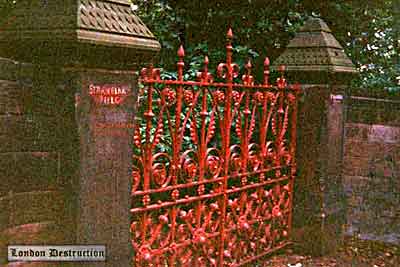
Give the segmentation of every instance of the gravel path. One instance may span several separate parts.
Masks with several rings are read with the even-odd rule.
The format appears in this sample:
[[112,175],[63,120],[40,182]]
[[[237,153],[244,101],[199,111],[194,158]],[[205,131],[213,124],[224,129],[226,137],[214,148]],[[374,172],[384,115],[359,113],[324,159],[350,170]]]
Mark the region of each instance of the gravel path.
[[400,246],[389,245],[376,242],[356,240],[347,240],[344,246],[338,250],[337,254],[321,257],[314,257],[298,254],[300,253],[293,253],[291,249],[284,250],[278,255],[273,256],[262,265],[265,267],[341,267],[400,267]]

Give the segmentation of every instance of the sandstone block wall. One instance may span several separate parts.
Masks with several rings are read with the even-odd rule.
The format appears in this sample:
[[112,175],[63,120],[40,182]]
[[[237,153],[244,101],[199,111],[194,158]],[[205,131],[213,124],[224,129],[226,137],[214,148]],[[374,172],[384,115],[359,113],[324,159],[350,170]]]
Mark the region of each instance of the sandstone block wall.
[[400,102],[390,101],[354,99],[348,102],[347,120],[345,124],[344,158],[343,173],[343,182],[347,198],[347,234],[354,235],[366,239],[371,239],[400,244],[400,115]]
[[0,165],[3,171],[1,173],[0,196],[6,194],[10,191],[17,192],[22,192],[48,189],[56,186],[57,177],[59,177],[60,152],[57,146],[57,117],[52,111],[52,103],[57,104],[49,97],[50,93],[42,89],[48,81],[38,82],[38,78],[42,70],[30,64],[21,63],[6,59],[0,58]]
[[5,261],[6,244],[37,244],[54,243],[63,240],[62,230],[71,228],[70,214],[73,210],[72,189],[74,170],[73,166],[76,162],[76,145],[73,132],[74,116],[74,105],[71,101],[73,94],[68,89],[68,81],[67,76],[60,80],[62,73],[53,67],[41,66],[18,62],[0,57],[0,264]]

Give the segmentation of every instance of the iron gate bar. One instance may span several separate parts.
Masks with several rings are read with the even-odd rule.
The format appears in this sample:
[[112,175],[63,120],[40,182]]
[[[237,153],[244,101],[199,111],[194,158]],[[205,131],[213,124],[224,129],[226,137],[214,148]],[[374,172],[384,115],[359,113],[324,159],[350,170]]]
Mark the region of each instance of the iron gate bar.
[[[234,83],[230,84],[230,85],[225,83],[205,82],[188,81],[166,80],[162,80],[158,75],[157,79],[147,79],[146,78],[145,83],[149,84],[150,83],[161,83],[167,85],[178,85],[199,86],[225,87],[231,86],[234,88],[238,88],[259,89],[263,89],[276,90],[276,91],[280,90],[279,88],[272,85],[255,85],[257,84],[250,85]],[[299,85],[286,85],[286,89],[288,90],[297,91],[297,86]],[[142,74],[143,76],[143,71]]]
[[[140,191],[132,192],[131,196],[139,196],[147,194],[155,193],[159,193],[169,191],[173,189],[181,189],[189,187],[194,185],[198,185],[205,184],[222,180],[224,178],[214,178],[216,179],[211,179],[206,181],[196,182],[192,182],[192,184],[179,184],[175,186],[171,186],[167,188],[154,189],[150,189],[146,191]],[[258,174],[263,173],[274,170],[275,169],[281,168],[281,166],[275,166],[277,167],[273,167],[259,171],[255,171],[251,173],[253,174]],[[229,178],[244,176],[248,174],[238,174],[236,175],[231,175]],[[265,182],[266,184],[271,183],[275,181],[277,181],[277,179],[272,180],[274,181],[267,181]],[[289,166],[290,164],[286,165]],[[134,209],[130,210],[133,211]]]
[[144,111],[135,129],[132,198],[132,245],[135,253],[134,266],[240,266],[250,263],[287,245],[290,241],[292,214],[293,183],[296,170],[295,155],[297,104],[299,85],[288,86],[283,74],[283,66],[276,86],[269,84],[269,59],[264,60],[264,83],[257,86],[251,73],[252,66],[250,61],[245,65],[246,70],[241,83],[234,83],[239,74],[239,66],[232,62],[232,30],[227,33],[226,62],[218,65],[217,76],[224,79],[226,83],[216,82],[208,70],[209,59],[205,57],[203,71],[197,73],[198,81],[183,81],[184,51],[182,46],[178,49],[177,80],[161,80],[160,70],[151,66],[141,71],[141,79],[146,91],[142,98],[146,101],[141,107]]

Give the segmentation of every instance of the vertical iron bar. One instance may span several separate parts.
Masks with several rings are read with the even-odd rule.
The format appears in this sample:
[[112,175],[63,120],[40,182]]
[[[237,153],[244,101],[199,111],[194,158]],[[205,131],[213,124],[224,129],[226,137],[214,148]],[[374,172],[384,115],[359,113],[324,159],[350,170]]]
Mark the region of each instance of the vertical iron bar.
[[[246,87],[245,92],[245,107],[243,112],[245,119],[244,123],[244,127],[242,137],[242,152],[242,157],[243,155],[242,162],[242,170],[245,174],[247,170],[247,165],[249,153],[248,149],[249,145],[249,138],[248,134],[249,130],[249,117],[251,113],[250,108],[250,89]],[[251,64],[250,60],[249,60],[245,67],[248,74],[244,75],[244,84],[247,85],[251,85],[252,83],[251,78],[252,80],[251,73]],[[239,109],[238,116],[240,116],[240,111]],[[247,180],[247,177],[244,178]]]
[[225,134],[223,137],[224,165],[223,194],[223,198],[221,210],[221,220],[220,237],[219,260],[219,266],[223,267],[224,259],[224,252],[225,230],[227,195],[227,183],[229,171],[229,163],[230,153],[229,149],[230,141],[231,114],[231,105],[232,89],[233,77],[232,54],[232,44],[233,34],[231,29],[229,29],[227,35],[227,43],[226,48],[227,52],[226,59],[226,66],[227,70],[226,77],[227,84],[225,98],[224,121]]
[[[263,70],[264,78],[263,85],[265,88],[263,94],[263,108],[261,123],[260,138],[261,154],[263,159],[265,159],[267,155],[267,146],[266,148],[267,136],[268,127],[267,123],[269,123],[268,118],[267,112],[268,102],[268,94],[267,90],[266,90],[269,85],[269,73],[270,75],[269,66],[269,59],[267,56],[264,61],[264,72]],[[265,176],[263,172],[261,175],[260,173],[260,180],[264,180]],[[270,109],[273,109],[272,105],[270,105]],[[264,165],[261,167],[264,168]]]
[[[207,108],[207,90],[203,85],[202,87],[202,107],[200,115],[201,115],[201,130],[200,134],[201,134],[199,145],[199,181],[202,181],[204,178],[205,170],[206,150],[207,146],[206,139],[206,116],[208,115]],[[207,83],[208,67],[208,65],[209,61],[207,56],[206,55],[204,62],[204,68],[203,77],[201,77],[201,81]]]
[[[182,84],[179,84],[177,88],[176,108],[175,117],[175,131],[173,135],[173,154],[172,177],[172,184],[175,185],[178,183],[177,177],[178,179],[179,153],[181,148],[180,131],[185,129],[183,125],[181,130],[181,123],[180,116],[182,112],[182,99],[183,89]],[[178,50],[178,54],[179,60],[177,64],[178,76],[178,81],[183,82],[183,75],[184,61],[183,59],[185,55],[184,50],[182,44]],[[173,205],[171,212],[171,240],[172,244],[175,244],[176,236],[176,229],[177,207]],[[172,254],[170,258],[169,266],[175,266],[176,260],[176,249]]]
[[289,207],[290,211],[288,221],[288,236],[291,236],[292,232],[293,205],[293,200],[294,182],[297,169],[296,156],[297,134],[297,125],[298,97],[300,86],[296,84],[295,88],[294,93],[295,100],[293,101],[292,114],[290,121],[291,125],[290,141],[291,147],[290,146],[291,163],[290,186],[289,184],[290,202]]
[[[151,136],[152,119],[154,115],[152,108],[153,96],[153,82],[149,82],[151,83],[148,83],[147,110],[144,114],[144,116],[146,120],[146,141],[145,146],[146,146],[144,159],[145,159],[144,165],[145,169],[143,176],[144,181],[143,186],[143,190],[145,191],[149,189],[151,168],[152,164],[151,160],[152,156],[152,145],[150,140]],[[148,71],[147,78],[152,79],[153,66],[151,65]]]
[[[153,95],[153,82],[150,82],[148,88],[148,94],[147,111],[143,114],[146,119],[146,138],[145,149],[144,164],[143,185],[143,189],[145,192],[150,189],[150,177],[152,165],[152,144],[150,140],[151,138],[151,133],[152,121],[154,114],[152,109]],[[143,214],[142,243],[143,246],[146,241],[146,237],[148,218],[148,212],[144,212]],[[151,64],[148,70],[146,77],[151,80],[153,79],[153,65]],[[145,194],[143,197],[143,205],[146,206],[150,203],[150,199],[149,195]]]

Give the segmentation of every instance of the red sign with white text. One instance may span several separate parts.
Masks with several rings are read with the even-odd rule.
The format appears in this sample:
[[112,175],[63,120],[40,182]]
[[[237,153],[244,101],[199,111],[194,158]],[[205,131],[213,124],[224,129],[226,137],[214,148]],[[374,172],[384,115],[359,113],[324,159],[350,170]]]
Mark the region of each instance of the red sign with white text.
[[105,84],[101,85],[91,84],[89,86],[89,95],[94,99],[95,103],[105,105],[118,105],[122,103],[126,97],[130,92],[130,89],[128,85]]

